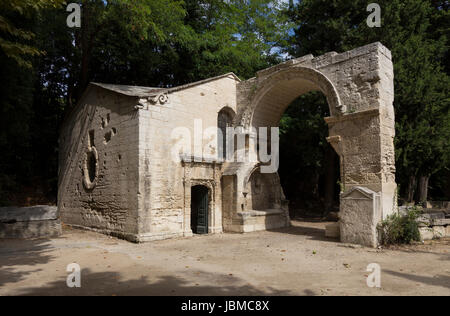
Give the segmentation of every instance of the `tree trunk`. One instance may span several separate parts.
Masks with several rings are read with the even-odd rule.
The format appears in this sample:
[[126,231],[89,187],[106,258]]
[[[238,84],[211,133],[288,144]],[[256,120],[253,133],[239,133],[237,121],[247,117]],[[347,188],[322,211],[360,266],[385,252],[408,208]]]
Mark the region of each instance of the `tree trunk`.
[[316,201],[320,200],[320,196],[319,185],[320,176],[318,173],[314,175],[312,179],[313,183],[312,186],[313,192],[312,190],[313,199],[318,200]]
[[335,190],[335,154],[331,146],[328,146],[325,159],[326,165],[325,181],[324,186],[324,191],[325,211],[329,212],[332,208],[334,200]]
[[425,203],[427,200],[428,188],[429,176],[420,176],[419,181],[419,187],[418,185],[419,193],[418,191],[419,195],[418,198],[420,203]]
[[415,175],[411,175],[409,178],[408,188],[407,195],[407,202],[413,202],[414,198],[415,191],[417,184],[416,176]]
[[91,17],[89,5],[84,5],[82,13],[83,19],[82,19],[81,42],[81,60],[77,91],[76,96],[77,101],[79,100],[86,87],[87,87],[89,75],[89,69],[91,49],[90,45],[91,27]]

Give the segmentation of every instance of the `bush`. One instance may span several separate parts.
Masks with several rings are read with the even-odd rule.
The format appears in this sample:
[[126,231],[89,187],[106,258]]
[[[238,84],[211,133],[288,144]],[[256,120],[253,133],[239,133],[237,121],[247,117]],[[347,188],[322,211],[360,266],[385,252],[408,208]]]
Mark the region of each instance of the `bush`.
[[413,208],[407,210],[405,214],[398,213],[391,215],[385,220],[380,223],[378,227],[380,232],[381,240],[381,244],[385,245],[400,244],[409,244],[413,241],[419,241],[421,240],[419,228],[419,224],[418,219],[421,213],[417,208]]

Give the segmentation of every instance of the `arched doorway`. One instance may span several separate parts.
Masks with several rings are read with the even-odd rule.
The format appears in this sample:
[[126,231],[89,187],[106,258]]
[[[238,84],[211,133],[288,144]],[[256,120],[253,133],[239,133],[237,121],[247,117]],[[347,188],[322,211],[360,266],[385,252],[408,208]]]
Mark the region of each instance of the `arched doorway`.
[[205,186],[199,185],[191,187],[191,229],[194,234],[207,234],[209,225],[209,189]]
[[339,212],[339,194],[340,188],[339,157],[326,139],[329,135],[327,126],[324,118],[330,116],[328,104],[324,94],[318,91],[314,91],[302,95],[287,107],[279,123],[280,129],[279,144],[280,158],[279,171],[280,181],[286,198],[289,202],[290,218],[336,218],[335,212]]
[[[327,140],[339,157],[340,182],[339,187],[339,220],[341,241],[372,246],[377,246],[377,224],[396,210],[395,155],[394,149],[395,119],[393,104],[393,68],[390,52],[380,43],[373,43],[341,54],[332,52],[317,57],[307,55],[258,72],[255,77],[239,84],[237,89],[238,113],[234,124],[253,134],[258,130],[258,146],[262,137],[264,143],[273,140],[277,141],[276,135],[265,136],[273,126],[276,133],[282,115],[293,101],[306,93],[318,91],[325,95],[330,115],[324,119],[329,128]],[[235,196],[236,210],[231,227],[227,228],[233,231],[254,231],[256,226],[250,221],[252,214],[245,208],[248,203],[248,181],[255,167],[261,167],[261,172],[277,172],[279,156],[268,155],[258,150],[258,159],[228,167],[226,176],[236,175]],[[272,188],[277,192],[282,188],[277,185]],[[270,147],[272,152],[276,144],[272,143]]]
[[[284,113],[291,103],[301,96],[313,91],[318,91],[324,94],[330,115],[340,115],[345,108],[342,104],[334,86],[324,75],[313,69],[300,67],[277,70],[272,74],[257,79],[258,83],[252,85],[253,89],[249,89],[250,93],[245,100],[249,101],[244,111],[240,113],[235,125],[240,126],[251,133],[250,137],[258,138],[257,146],[250,146],[258,151],[258,161],[249,160],[229,168],[236,176],[236,198],[237,212],[227,230],[244,232],[285,227],[290,226],[288,201],[286,200],[277,170],[278,166],[279,152],[278,144],[272,143],[272,139],[276,141],[279,137],[272,132],[278,133],[277,128]],[[269,163],[266,158],[262,159],[261,153],[269,154]],[[276,168],[264,168],[270,164]],[[265,138],[266,142],[260,142]]]
[[[270,175],[262,175],[252,174],[248,183],[244,181],[244,193],[251,191],[257,194],[261,191],[258,198],[254,199],[257,205],[270,198],[272,194],[281,192],[281,196],[285,197],[286,191],[291,202],[294,197],[302,201],[308,198],[312,201],[319,200],[319,185],[323,178],[316,177],[318,168],[303,165],[303,172],[296,171],[301,163],[299,158],[309,161],[313,160],[317,157],[306,157],[318,153],[325,154],[325,149],[333,151],[329,154],[334,161],[337,155],[327,142],[328,129],[324,121],[324,117],[341,115],[344,108],[334,86],[322,73],[312,69],[300,67],[296,67],[278,71],[261,81],[257,87],[248,108],[250,112],[247,121],[243,123],[253,130],[259,132],[261,128],[278,128],[282,119],[291,105],[307,96],[318,96],[321,102],[312,105],[310,110],[300,104],[298,112],[292,116],[303,116],[313,114],[315,120],[311,123],[321,126],[323,134],[313,139],[307,139],[301,138],[310,136],[305,134],[306,128],[302,129],[303,135],[296,135],[286,143],[283,152],[284,156],[279,162],[286,165],[286,153],[295,157],[286,147],[296,147],[300,141],[307,147],[317,149],[311,145],[322,146],[321,151],[305,150],[297,155],[292,164],[288,166],[288,170],[282,169],[284,177],[281,179],[284,185],[294,183],[297,187],[290,191],[282,187],[280,181],[273,182],[270,186],[264,186],[264,178],[270,179]],[[274,155],[280,155],[279,147],[271,148],[272,131],[267,136],[268,140],[267,144],[268,150],[272,155],[271,159],[277,159]],[[244,206],[254,205],[253,201],[249,200],[250,194],[244,195],[243,202]],[[337,180],[332,175],[330,188],[334,189],[333,184],[337,184]],[[319,208],[325,208],[325,205],[316,204],[310,209]],[[299,191],[307,191],[311,191],[311,195],[299,194]],[[273,178],[279,179],[280,172],[275,172]],[[318,215],[325,215],[327,211],[321,210]],[[290,181],[289,176],[294,176],[296,181]],[[320,105],[323,109],[312,107]],[[322,204],[334,204],[328,201]],[[303,177],[305,181],[297,181]],[[325,185],[321,185],[321,191]],[[335,192],[331,192],[332,198]],[[299,121],[294,123],[305,123]],[[309,98],[310,103],[313,98]],[[339,200],[336,196],[337,204]]]

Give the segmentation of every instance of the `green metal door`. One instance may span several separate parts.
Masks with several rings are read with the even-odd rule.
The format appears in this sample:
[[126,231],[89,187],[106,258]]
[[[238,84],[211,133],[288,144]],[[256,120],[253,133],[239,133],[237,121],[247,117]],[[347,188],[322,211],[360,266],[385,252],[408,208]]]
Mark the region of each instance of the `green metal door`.
[[203,186],[196,186],[192,188],[191,201],[191,227],[194,233],[199,234],[208,234],[208,206],[209,202],[208,195],[208,189]]

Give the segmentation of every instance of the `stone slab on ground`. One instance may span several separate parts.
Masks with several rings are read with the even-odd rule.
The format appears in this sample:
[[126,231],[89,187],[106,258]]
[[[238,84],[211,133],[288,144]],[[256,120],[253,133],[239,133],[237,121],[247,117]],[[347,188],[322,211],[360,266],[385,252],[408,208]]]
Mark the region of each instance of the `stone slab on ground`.
[[446,217],[446,213],[444,210],[434,209],[424,209],[423,212],[423,216],[427,217],[431,219],[443,219]]
[[430,227],[419,227],[420,234],[422,240],[430,240],[448,237],[450,237],[450,230],[449,226],[432,226]]
[[61,227],[61,223],[58,217],[56,206],[35,206],[31,207],[6,207],[0,208],[0,239],[13,239],[44,238],[50,238],[60,236],[62,232]]
[[264,210],[252,210],[241,212],[236,213],[236,220],[237,224],[229,227],[230,231],[242,233],[283,228],[290,226],[290,221],[288,215],[286,211],[281,209],[268,209]]
[[0,239],[18,239],[41,238],[50,238],[57,237],[61,235],[61,224],[59,220],[47,220],[45,221],[31,221],[27,222],[5,223],[0,223]]

